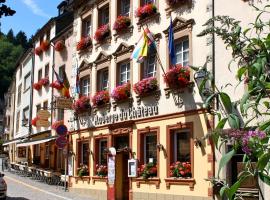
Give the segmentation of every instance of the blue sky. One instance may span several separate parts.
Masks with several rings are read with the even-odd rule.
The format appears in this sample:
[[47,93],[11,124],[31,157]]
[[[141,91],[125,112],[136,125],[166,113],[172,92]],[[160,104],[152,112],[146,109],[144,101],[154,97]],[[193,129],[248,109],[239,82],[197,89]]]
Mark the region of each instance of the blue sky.
[[14,16],[8,17],[2,17],[1,20],[1,26],[0,28],[2,32],[6,33],[12,28],[15,34],[19,31],[21,30],[25,32],[28,38],[32,35],[34,35],[35,34],[37,29],[42,27],[51,17],[57,16],[58,13],[57,6],[62,0],[7,0],[6,4],[12,8],[12,9],[16,10],[16,14]]

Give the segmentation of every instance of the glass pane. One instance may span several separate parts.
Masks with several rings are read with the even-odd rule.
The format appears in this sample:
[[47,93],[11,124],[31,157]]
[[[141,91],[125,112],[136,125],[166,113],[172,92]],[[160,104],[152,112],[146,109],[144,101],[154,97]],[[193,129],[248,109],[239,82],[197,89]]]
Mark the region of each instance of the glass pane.
[[155,134],[153,135],[146,135],[145,138],[145,163],[150,163],[148,162],[152,159],[155,164],[157,161],[157,147],[156,149],[157,141],[157,135]]
[[189,50],[189,42],[190,41],[187,40],[183,41],[183,51],[187,50],[188,48]]
[[98,143],[100,144],[99,148],[100,146],[99,153],[100,153],[99,156],[99,165],[107,165],[107,156],[105,150],[107,147],[107,142],[106,140],[102,140]]
[[121,3],[121,15],[129,16],[127,15],[129,15],[130,5],[130,0],[122,0]]
[[89,161],[89,144],[87,143],[83,143],[82,146],[82,162],[80,163],[87,165],[88,165]]
[[100,89],[105,90],[108,88],[108,71],[106,70],[107,71],[103,71],[102,76],[102,88]]
[[184,62],[188,61],[189,53],[190,52],[184,52],[183,55],[183,61],[186,61]]
[[175,147],[176,147],[175,151],[176,155],[175,157],[175,161],[185,162],[189,162],[191,161],[190,154],[190,136],[188,132],[176,132],[175,135]]

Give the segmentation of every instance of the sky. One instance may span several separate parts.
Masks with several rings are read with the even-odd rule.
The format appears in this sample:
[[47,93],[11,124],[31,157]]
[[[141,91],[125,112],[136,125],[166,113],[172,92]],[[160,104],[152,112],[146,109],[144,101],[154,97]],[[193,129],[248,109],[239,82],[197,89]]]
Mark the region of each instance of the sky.
[[36,33],[37,29],[41,28],[51,17],[57,16],[58,12],[57,7],[62,0],[6,0],[6,4],[16,11],[15,15],[7,17],[3,17],[0,19],[1,24],[0,29],[3,33],[7,33],[12,28],[15,35],[21,30],[25,32],[28,38]]

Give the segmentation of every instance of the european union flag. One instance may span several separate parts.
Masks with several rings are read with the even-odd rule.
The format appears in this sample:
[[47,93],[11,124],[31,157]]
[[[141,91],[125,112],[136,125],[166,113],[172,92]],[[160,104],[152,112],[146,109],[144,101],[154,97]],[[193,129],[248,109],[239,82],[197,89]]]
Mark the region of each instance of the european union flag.
[[172,65],[175,65],[176,63],[175,45],[174,44],[174,33],[173,29],[172,18],[170,20],[169,35],[169,46],[168,44],[169,52],[170,60]]

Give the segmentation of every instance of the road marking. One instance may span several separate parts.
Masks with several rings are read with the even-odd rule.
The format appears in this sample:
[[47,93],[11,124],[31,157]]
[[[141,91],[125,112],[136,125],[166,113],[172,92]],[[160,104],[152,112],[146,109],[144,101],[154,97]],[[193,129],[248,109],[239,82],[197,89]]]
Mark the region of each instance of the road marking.
[[44,193],[46,193],[53,196],[63,199],[68,200],[72,200],[72,199],[62,196],[55,194],[51,192],[46,191],[30,185],[23,182],[17,180],[13,178],[6,176],[4,177],[13,181],[26,186],[34,190],[36,190],[40,191]]

